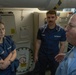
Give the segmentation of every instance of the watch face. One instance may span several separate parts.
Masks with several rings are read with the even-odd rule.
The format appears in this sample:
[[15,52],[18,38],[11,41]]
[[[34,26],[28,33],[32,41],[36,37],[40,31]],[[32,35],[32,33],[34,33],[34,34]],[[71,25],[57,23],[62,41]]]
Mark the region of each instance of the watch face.
[[21,48],[17,48],[17,57],[19,60],[19,66],[17,70],[17,74],[23,74],[29,71],[29,70],[33,64],[33,54],[32,50],[27,47],[19,47]]

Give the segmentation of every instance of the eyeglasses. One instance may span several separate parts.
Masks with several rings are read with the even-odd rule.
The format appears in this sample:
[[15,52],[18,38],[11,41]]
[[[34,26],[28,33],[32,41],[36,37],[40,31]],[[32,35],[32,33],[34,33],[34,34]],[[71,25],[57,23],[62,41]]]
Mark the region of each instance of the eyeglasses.
[[67,28],[71,28],[69,29],[74,28],[76,27],[76,25],[69,24],[65,27]]

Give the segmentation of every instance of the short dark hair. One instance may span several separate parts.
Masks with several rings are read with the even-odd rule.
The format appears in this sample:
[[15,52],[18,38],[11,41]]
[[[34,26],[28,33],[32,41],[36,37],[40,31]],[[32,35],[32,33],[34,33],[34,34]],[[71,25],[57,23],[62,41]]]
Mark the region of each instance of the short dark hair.
[[5,24],[1,21],[0,20],[0,24],[4,24],[3,25]]
[[56,11],[54,10],[51,10],[47,11],[46,15],[49,14],[53,14],[57,15]]

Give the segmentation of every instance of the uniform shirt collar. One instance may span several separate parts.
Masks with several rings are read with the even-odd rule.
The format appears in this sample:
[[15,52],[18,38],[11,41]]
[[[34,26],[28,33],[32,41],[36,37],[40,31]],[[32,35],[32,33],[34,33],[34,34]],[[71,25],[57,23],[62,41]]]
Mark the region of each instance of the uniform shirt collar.
[[[54,30],[55,29],[56,31],[60,31],[60,27],[57,25],[55,26],[56,27],[51,30]],[[46,28],[49,29],[48,24]]]

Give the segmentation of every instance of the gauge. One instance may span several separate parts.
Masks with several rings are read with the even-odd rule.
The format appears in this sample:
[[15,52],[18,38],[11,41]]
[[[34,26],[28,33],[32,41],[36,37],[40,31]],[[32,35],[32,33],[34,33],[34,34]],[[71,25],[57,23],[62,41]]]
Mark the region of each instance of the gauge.
[[19,66],[17,70],[17,74],[23,74],[29,71],[30,67],[31,68],[33,64],[33,52],[30,48],[26,47],[20,47],[18,48],[17,49],[17,57],[19,60]]

